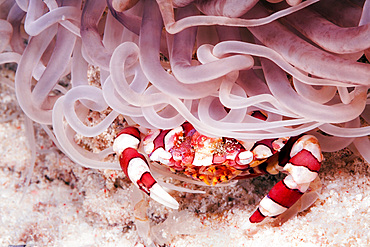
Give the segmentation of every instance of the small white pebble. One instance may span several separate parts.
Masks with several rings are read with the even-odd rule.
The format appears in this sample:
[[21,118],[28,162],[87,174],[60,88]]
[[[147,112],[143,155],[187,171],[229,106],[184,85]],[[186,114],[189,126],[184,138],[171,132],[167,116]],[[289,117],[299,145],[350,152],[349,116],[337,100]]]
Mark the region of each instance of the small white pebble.
[[355,197],[357,201],[361,201],[363,197],[362,194],[357,194]]

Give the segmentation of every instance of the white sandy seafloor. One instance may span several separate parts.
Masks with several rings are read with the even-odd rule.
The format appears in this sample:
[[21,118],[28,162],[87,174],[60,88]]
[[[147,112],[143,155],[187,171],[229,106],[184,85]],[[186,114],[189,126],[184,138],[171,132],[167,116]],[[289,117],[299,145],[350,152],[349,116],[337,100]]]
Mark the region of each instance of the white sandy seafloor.
[[[35,246],[144,246],[144,242],[138,236],[131,196],[133,187],[120,171],[86,169],[74,163],[59,151],[38,124],[34,124],[36,137],[37,158],[29,187],[24,184],[31,166],[31,156],[25,135],[25,117],[16,106],[14,93],[6,86],[0,85],[0,108],[2,116],[20,113],[13,119],[0,123],[0,246],[18,245]],[[247,227],[244,223],[257,206],[258,202],[281,177],[264,177],[243,181],[232,187],[213,188],[197,187],[197,189],[205,189],[206,194],[194,194],[181,192],[170,192],[181,204],[179,212],[168,209],[150,199],[147,214],[147,221],[152,227],[151,237],[159,242],[161,246],[347,246],[370,246],[370,166],[356,155],[347,149],[333,154],[326,154],[320,175],[323,186],[319,199],[311,207],[280,226],[271,222]]]

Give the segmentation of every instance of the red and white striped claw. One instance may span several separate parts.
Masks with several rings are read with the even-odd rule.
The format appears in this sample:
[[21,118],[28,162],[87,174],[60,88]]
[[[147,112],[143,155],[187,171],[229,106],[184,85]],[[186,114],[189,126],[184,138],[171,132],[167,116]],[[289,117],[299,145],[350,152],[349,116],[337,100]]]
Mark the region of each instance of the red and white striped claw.
[[153,199],[162,204],[166,206],[174,209],[178,209],[179,205],[177,201],[162,188],[153,177],[151,173],[147,162],[144,156],[137,151],[138,147],[140,143],[140,133],[138,129],[134,127],[127,127],[120,132],[117,136],[115,140],[113,145],[113,149],[119,157],[120,166],[126,175],[137,187],[143,191]]
[[298,139],[294,144],[291,149],[289,162],[284,165],[283,170],[289,173],[289,175],[275,185],[261,201],[257,209],[250,218],[250,222],[255,223],[261,222],[266,217],[275,217],[283,213],[295,203],[307,190],[311,182],[315,180],[318,175],[319,170],[321,166],[322,156],[320,147],[316,138],[310,135],[305,135]]

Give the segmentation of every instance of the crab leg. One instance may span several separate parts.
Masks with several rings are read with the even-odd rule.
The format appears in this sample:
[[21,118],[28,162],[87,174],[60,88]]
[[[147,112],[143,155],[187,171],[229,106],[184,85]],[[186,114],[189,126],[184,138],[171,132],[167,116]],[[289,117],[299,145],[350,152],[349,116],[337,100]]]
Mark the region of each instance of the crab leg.
[[275,217],[283,213],[295,203],[307,190],[310,184],[317,177],[321,165],[322,157],[321,150],[317,140],[314,136],[306,135],[301,137],[294,143],[290,152],[290,160],[283,166],[281,170],[286,172],[289,174],[283,180],[277,183],[261,201],[257,209],[250,218],[250,222],[255,223],[261,222],[266,217]]
[[123,171],[126,175],[139,189],[143,191],[152,198],[158,202],[164,205],[174,209],[178,209],[179,205],[177,201],[164,190],[157,182],[153,177],[149,169],[148,163],[144,156],[137,151],[141,140],[140,137],[140,133],[138,129],[134,127],[127,127],[120,132],[117,136],[114,142],[113,147],[114,151],[119,155],[119,159],[120,165]]

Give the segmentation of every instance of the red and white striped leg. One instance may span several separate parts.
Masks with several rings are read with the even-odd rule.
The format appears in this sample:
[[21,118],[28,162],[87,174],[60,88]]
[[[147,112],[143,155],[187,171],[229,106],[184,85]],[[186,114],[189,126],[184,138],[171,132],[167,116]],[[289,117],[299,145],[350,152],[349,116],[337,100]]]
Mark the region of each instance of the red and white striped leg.
[[134,127],[127,127],[120,132],[115,139],[113,146],[113,150],[119,155],[119,159],[120,165],[123,171],[126,175],[139,189],[143,191],[152,198],[158,202],[164,205],[174,209],[178,209],[179,205],[177,201],[164,190],[157,182],[153,177],[149,169],[148,163],[144,156],[137,151],[141,140],[140,137],[140,133],[138,129]]
[[276,217],[284,212],[294,204],[307,190],[310,184],[318,175],[322,159],[322,155],[320,147],[316,138],[310,135],[305,135],[298,139],[294,144],[291,149],[289,162],[285,164],[283,168],[289,175],[275,185],[261,201],[257,209],[250,218],[250,222],[255,223],[261,222],[266,217]]

